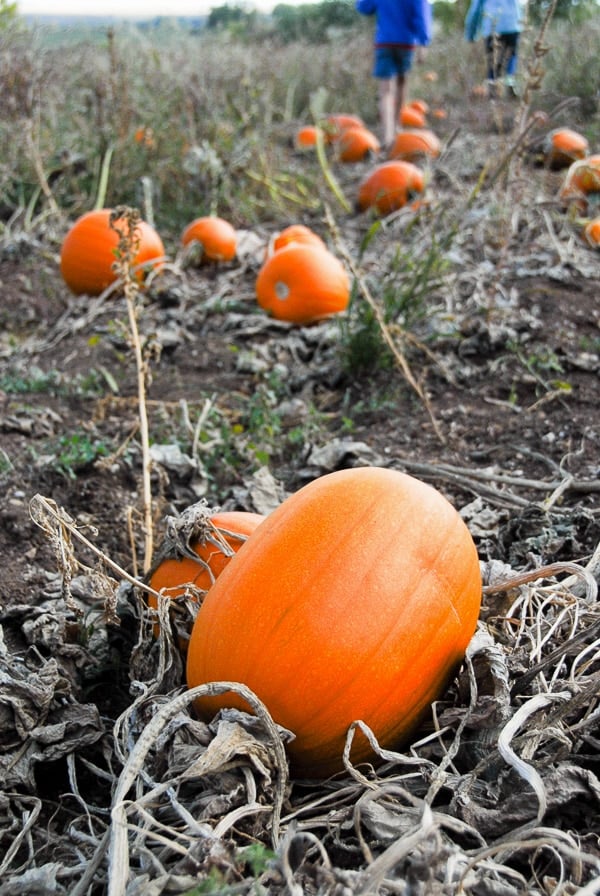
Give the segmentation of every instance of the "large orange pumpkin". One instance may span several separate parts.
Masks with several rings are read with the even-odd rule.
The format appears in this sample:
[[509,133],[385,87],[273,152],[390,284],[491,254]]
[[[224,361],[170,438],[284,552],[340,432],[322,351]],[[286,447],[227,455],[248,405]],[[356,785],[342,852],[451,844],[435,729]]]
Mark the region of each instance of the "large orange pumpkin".
[[[79,295],[85,294],[93,296],[100,294],[118,278],[114,269],[115,255],[119,239],[118,235],[110,225],[111,209],[101,209],[88,212],[77,219],[67,233],[62,244],[60,256],[60,270],[65,283],[74,294]],[[163,263],[165,252],[161,238],[154,228],[142,220],[137,227],[136,236],[140,240],[133,264],[137,271],[137,277],[142,283],[146,266],[157,267]]]
[[329,250],[307,244],[291,243],[268,257],[258,274],[255,287],[258,304],[276,319],[302,325],[322,319],[345,310],[350,299],[350,280],[344,266]]
[[[324,777],[341,769],[346,732],[354,720],[362,720],[372,729],[382,746],[392,749],[403,745],[427,715],[432,702],[440,698],[461,661],[477,624],[481,597],[481,581],[477,551],[466,526],[453,506],[435,488],[398,471],[369,466],[330,473],[306,485],[276,508],[240,550],[207,595],[194,623],[187,658],[188,687],[219,681],[243,682],[263,701],[276,722],[295,733],[288,750],[296,774]],[[208,720],[223,706],[247,708],[236,694],[197,700],[197,711]],[[373,759],[366,737],[356,735],[351,755],[353,762]]]
[[375,134],[363,126],[353,126],[344,129],[339,136],[336,143],[337,158],[342,162],[347,163],[353,163],[362,161],[366,158],[379,152],[380,148],[380,144]]
[[235,257],[237,248],[237,234],[233,226],[223,218],[216,216],[202,216],[192,221],[184,230],[181,237],[182,246],[186,246],[195,241],[200,244],[202,250],[200,262],[220,262],[232,261]]
[[389,152],[389,158],[415,162],[425,157],[436,158],[441,154],[441,142],[434,132],[426,128],[417,128],[419,129],[403,130],[397,133]]
[[[148,586],[172,599],[180,597],[186,593],[199,604],[203,593],[209,590],[233,556],[250,535],[265,518],[262,514],[242,511],[224,511],[211,514],[190,546],[190,553],[180,557],[167,557],[159,561],[149,578]],[[155,610],[158,605],[157,597],[148,593],[148,605]],[[157,626],[154,634],[158,634]]]
[[398,160],[381,163],[365,176],[358,187],[357,204],[359,210],[363,211],[369,208],[374,208],[379,214],[384,216],[405,206],[415,195],[423,192],[425,188],[424,174],[417,166],[410,162]]

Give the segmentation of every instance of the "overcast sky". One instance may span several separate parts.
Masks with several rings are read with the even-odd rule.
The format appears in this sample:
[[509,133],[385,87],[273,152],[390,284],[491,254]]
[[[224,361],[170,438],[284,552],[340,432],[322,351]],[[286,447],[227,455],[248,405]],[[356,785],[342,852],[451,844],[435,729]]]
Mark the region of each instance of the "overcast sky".
[[[236,5],[237,0],[83,0],[23,0],[17,0],[18,9],[21,14],[72,14],[81,13],[93,15],[140,16],[146,18],[162,15],[195,15],[208,13],[211,8],[223,5],[227,2],[231,5]],[[269,11],[279,0],[249,0],[244,4],[246,7]],[[303,0],[284,0],[296,4]]]

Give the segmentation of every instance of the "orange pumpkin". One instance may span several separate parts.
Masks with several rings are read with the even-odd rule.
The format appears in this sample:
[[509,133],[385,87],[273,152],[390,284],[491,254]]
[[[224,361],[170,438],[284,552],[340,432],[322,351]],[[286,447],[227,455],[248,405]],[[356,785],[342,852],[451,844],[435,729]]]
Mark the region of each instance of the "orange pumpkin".
[[421,129],[405,130],[398,132],[389,151],[389,159],[401,159],[414,162],[426,157],[435,158],[439,156],[441,151],[441,143],[438,137],[429,129]]
[[559,192],[559,198],[566,206],[572,202],[583,212],[587,207],[589,194],[600,193],[600,154],[589,156],[581,160],[573,162],[569,168]]
[[[242,548],[207,595],[194,623],[187,658],[188,687],[221,680],[245,683],[264,703],[276,722],[296,734],[287,747],[295,774],[318,778],[340,771],[347,728],[356,720],[364,720],[385,748],[398,748],[408,740],[442,694],[462,660],[477,623],[481,598],[481,581],[477,551],[464,521],[442,494],[429,485],[398,471],[371,466],[330,473],[306,485],[276,508]],[[248,709],[237,695],[232,693],[196,701],[197,713],[207,720],[225,705]],[[374,759],[366,737],[356,734],[351,753],[352,762]]]
[[337,155],[339,161],[346,163],[353,163],[362,161],[366,158],[378,153],[380,149],[380,143],[376,136],[369,130],[362,126],[351,126],[343,130],[339,136],[336,143]]
[[217,216],[205,216],[194,219],[184,230],[181,237],[182,246],[186,246],[195,241],[200,244],[202,251],[200,262],[227,262],[234,259],[237,251],[237,235],[235,230],[229,222]]
[[308,227],[301,224],[293,224],[285,228],[274,236],[271,246],[271,251],[278,251],[288,245],[295,243],[299,243],[307,245],[312,245],[323,249],[327,248],[325,243],[320,236]]
[[365,127],[363,120],[357,115],[341,113],[335,113],[327,116],[324,126],[325,135],[328,142],[335,142],[346,128],[353,127]]
[[402,127],[411,128],[424,128],[426,124],[425,114],[419,109],[411,105],[407,104],[400,109],[399,116],[399,122]]
[[544,162],[552,170],[557,170],[568,167],[576,160],[585,158],[589,150],[588,140],[581,134],[569,128],[558,128],[548,134],[544,142]]
[[[110,225],[111,209],[102,209],[88,212],[79,217],[68,231],[62,243],[60,255],[60,270],[65,283],[75,295],[86,294],[92,296],[100,295],[104,290],[117,280],[117,274],[114,269],[115,255],[119,240],[118,234]],[[165,250],[161,239],[155,229],[142,220],[137,227],[136,237],[140,240],[133,262],[139,282],[143,282],[146,267],[159,267],[164,261]]]
[[[262,514],[240,511],[224,511],[211,514],[202,526],[199,535],[190,545],[191,554],[180,557],[167,557],[161,560],[150,575],[149,586],[168,597],[174,599],[187,594],[199,604],[202,594],[208,591],[222,572],[234,554],[265,518]],[[158,605],[157,597],[148,593],[148,605],[155,610]],[[155,636],[159,627],[155,626]]]
[[307,125],[298,129],[294,138],[294,147],[298,150],[303,150],[312,149],[316,146],[318,135],[323,132],[319,127],[311,125]]
[[442,108],[434,108],[431,113],[432,117],[433,117],[439,120],[443,120],[447,119],[448,115],[447,111]]
[[258,304],[276,319],[302,325],[314,322],[346,310],[350,296],[350,280],[344,266],[329,250],[311,244],[291,243],[272,254],[263,264],[256,281],[256,293]]
[[600,217],[596,217],[588,222],[585,227],[583,233],[584,239],[592,248],[600,248]]
[[429,105],[424,100],[420,99],[416,99],[411,101],[407,105],[412,108],[415,109],[425,116],[429,113]]
[[425,188],[424,175],[417,166],[410,162],[400,160],[385,162],[375,167],[359,184],[357,200],[358,209],[362,211],[372,207],[379,214],[384,216],[403,207],[417,194],[423,193]]

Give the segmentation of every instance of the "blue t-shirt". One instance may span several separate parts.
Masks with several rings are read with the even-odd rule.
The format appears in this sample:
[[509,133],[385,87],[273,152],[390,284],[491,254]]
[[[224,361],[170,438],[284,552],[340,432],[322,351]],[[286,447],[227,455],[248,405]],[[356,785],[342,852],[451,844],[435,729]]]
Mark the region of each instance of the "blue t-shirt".
[[431,42],[431,6],[429,0],[356,0],[356,10],[363,15],[376,15],[375,40],[375,46],[395,44],[410,47],[418,45],[426,46]]
[[470,42],[480,37],[487,37],[493,34],[502,34],[520,32],[522,25],[522,8],[519,0],[472,0],[465,21],[465,35]]

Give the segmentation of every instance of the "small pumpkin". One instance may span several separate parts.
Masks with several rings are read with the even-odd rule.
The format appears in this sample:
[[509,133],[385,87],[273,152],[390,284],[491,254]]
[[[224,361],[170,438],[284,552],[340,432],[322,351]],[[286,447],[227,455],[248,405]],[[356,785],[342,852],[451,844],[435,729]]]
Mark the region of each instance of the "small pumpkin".
[[410,107],[415,109],[425,116],[429,113],[429,106],[427,102],[421,99],[416,99],[411,101],[407,105]]
[[584,212],[587,208],[590,194],[600,193],[600,153],[573,162],[567,171],[562,185],[559,191],[559,199],[566,205],[573,203],[579,210]]
[[399,160],[395,160],[382,163],[376,167],[363,178],[358,187],[357,205],[360,212],[372,207],[380,215],[384,216],[403,207],[415,196],[424,192],[425,184],[423,172],[411,162]]
[[569,128],[558,128],[548,134],[544,142],[544,163],[552,170],[557,170],[569,167],[574,161],[585,158],[589,151],[589,142],[583,135]]
[[[180,597],[187,593],[199,606],[203,593],[207,592],[222,572],[234,554],[266,517],[261,514],[243,511],[223,511],[210,514],[200,527],[197,537],[190,543],[190,553],[179,557],[166,556],[159,561],[150,575],[148,583],[151,588],[172,599]],[[158,601],[155,595],[148,593],[148,606],[157,610]],[[158,636],[158,624],[153,629]]]
[[590,220],[585,226],[583,232],[583,236],[586,243],[593,248],[600,248],[600,217],[597,217]]
[[366,127],[364,122],[358,115],[343,113],[334,113],[327,116],[324,123],[324,130],[327,142],[335,142],[340,136],[344,130],[350,127]]
[[[97,296],[117,280],[117,273],[114,268],[116,251],[120,237],[110,225],[112,209],[106,208],[85,213],[77,219],[68,231],[62,243],[60,255],[60,272],[66,284],[75,295],[84,295]],[[138,279],[141,284],[148,267],[160,267],[164,261],[165,251],[162,241],[156,230],[144,221],[140,221],[137,227],[138,249],[132,262]]]
[[200,263],[209,262],[229,262],[235,258],[237,250],[237,233],[233,226],[226,220],[217,216],[203,216],[195,219],[185,228],[181,236],[181,244],[186,247],[195,241],[200,245],[201,249]]
[[410,104],[406,104],[400,109],[399,116],[399,122],[402,127],[407,128],[422,128],[426,127],[426,119],[425,114],[418,108]]
[[292,224],[275,234],[271,242],[269,254],[279,250],[290,244],[299,244],[312,245],[324,249],[328,249],[322,238],[313,230],[305,225],[299,224]]
[[441,142],[434,132],[426,128],[418,128],[420,129],[403,130],[397,133],[389,152],[389,159],[399,159],[413,162],[427,158],[437,158],[441,151]]
[[347,308],[350,296],[350,280],[345,268],[335,255],[328,250],[314,245],[298,243],[290,243],[272,254],[264,263],[258,274],[255,287],[258,304],[276,319],[302,325],[311,323],[343,311]]
[[347,163],[353,163],[362,161],[369,157],[377,154],[380,150],[380,144],[375,134],[363,126],[351,126],[343,130],[337,140],[336,145],[337,157],[340,162]]
[[424,73],[423,77],[426,82],[434,83],[438,81],[438,73],[432,70],[429,70]]
[[314,125],[306,125],[297,130],[294,137],[294,146],[296,150],[303,151],[312,149],[316,146],[319,134],[323,134],[322,129]]
[[445,108],[437,107],[432,110],[431,115],[434,118],[438,120],[445,120],[448,118],[448,114]]
[[[277,507],[238,552],[207,595],[193,625],[187,660],[187,683],[190,688],[210,682],[233,681],[245,684],[262,700],[276,722],[295,733],[287,748],[295,774],[319,779],[341,770],[346,731],[355,720],[364,720],[384,748],[398,748],[405,744],[446,688],[461,662],[476,626],[481,602],[481,579],[477,551],[467,527],[454,507],[436,489],[400,471],[375,467],[362,467],[329,473],[303,487]],[[232,693],[197,700],[195,706],[201,717],[208,720],[226,705],[249,711],[240,696]],[[375,758],[367,739],[357,733],[350,756],[354,763]]]

